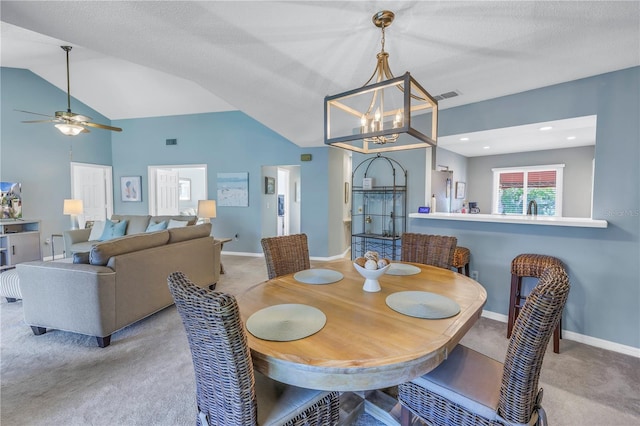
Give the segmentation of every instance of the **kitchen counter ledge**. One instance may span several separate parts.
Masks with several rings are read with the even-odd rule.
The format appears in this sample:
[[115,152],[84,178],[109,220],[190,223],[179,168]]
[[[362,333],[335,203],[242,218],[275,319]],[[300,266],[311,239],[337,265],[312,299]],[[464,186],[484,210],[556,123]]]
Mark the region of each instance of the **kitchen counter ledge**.
[[598,228],[607,228],[608,224],[607,220],[600,220],[588,218],[558,217],[522,215],[473,214],[453,213],[410,213],[409,217],[415,219],[447,220],[477,222],[503,223],[512,224],[538,225],[551,226],[579,227]]

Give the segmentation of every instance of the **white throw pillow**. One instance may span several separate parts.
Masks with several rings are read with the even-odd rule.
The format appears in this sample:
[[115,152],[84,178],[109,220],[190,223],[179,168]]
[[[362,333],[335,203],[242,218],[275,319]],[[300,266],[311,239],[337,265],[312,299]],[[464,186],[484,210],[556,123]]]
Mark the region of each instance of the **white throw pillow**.
[[171,219],[170,219],[167,229],[183,227],[187,226],[188,221],[182,221]]
[[105,221],[94,221],[89,238],[89,241],[95,241],[99,240],[102,235],[104,229],[105,223]]

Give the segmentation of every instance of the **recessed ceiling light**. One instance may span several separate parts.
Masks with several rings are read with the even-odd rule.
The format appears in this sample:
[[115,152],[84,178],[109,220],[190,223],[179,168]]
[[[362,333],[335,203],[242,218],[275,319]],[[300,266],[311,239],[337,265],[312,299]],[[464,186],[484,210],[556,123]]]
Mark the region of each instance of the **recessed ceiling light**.
[[467,137],[464,137],[460,138],[460,141],[467,141],[470,139]]
[[488,150],[486,149],[490,149],[490,146],[484,146],[483,149]]
[[538,129],[541,131],[547,131],[552,129],[554,127],[550,126],[545,126]]
[[567,137],[567,140],[575,140],[576,138],[576,136],[571,136]]

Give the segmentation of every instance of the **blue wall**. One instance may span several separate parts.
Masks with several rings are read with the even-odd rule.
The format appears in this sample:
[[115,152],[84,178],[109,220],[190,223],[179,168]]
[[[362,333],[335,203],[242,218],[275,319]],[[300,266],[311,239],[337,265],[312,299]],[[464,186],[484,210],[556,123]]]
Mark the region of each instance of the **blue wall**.
[[563,328],[577,333],[640,348],[640,185],[640,129],[640,66],[602,75],[442,111],[440,125],[441,135],[447,135],[585,115],[597,114],[597,128],[595,156],[594,208],[593,219],[606,219],[609,223],[608,229],[596,229],[477,223],[412,219],[408,228],[414,232],[434,233],[458,236],[459,244],[471,248],[471,269],[479,271],[480,281],[488,291],[487,310],[507,314],[511,259],[518,254],[528,252],[548,254],[562,259],[568,267],[572,288],[563,318]]

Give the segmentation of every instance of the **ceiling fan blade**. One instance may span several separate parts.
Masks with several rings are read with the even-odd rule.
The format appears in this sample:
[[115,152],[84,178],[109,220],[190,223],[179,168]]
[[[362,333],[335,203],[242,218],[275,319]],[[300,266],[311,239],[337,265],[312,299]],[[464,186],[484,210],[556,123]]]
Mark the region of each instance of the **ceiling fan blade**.
[[81,122],[80,124],[84,126],[86,126],[98,128],[107,130],[118,131],[118,132],[122,131],[122,129],[117,127],[110,126],[96,123],[88,122]]
[[53,118],[53,116],[46,114],[44,114],[28,111],[16,109],[14,109],[14,111],[37,115]]
[[20,121],[23,123],[37,123],[54,122],[58,122],[58,120],[29,120],[27,121]]

